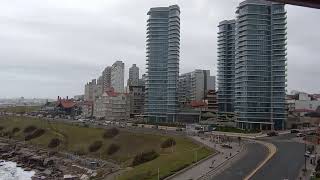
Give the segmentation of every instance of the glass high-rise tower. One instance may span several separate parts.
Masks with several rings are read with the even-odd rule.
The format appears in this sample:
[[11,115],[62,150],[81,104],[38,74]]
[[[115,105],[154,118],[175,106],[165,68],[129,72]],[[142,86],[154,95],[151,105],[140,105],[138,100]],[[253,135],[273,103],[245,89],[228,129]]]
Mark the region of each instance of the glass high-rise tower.
[[283,4],[260,0],[247,0],[239,4],[237,9],[235,46],[235,111],[237,115],[237,125],[242,128],[249,129],[283,129],[286,116],[285,103],[286,81],[286,12]]
[[180,11],[179,6],[175,5],[167,7],[159,7],[151,8],[148,13],[149,17],[147,24],[147,66],[146,79],[145,110],[145,114],[150,121],[174,122],[176,118],[176,114],[178,110],[178,97],[177,90],[179,74],[179,64],[180,42]]
[[220,113],[225,113],[234,112],[234,88],[235,72],[234,74],[235,68],[235,20],[224,20],[219,23],[218,42],[218,108]]

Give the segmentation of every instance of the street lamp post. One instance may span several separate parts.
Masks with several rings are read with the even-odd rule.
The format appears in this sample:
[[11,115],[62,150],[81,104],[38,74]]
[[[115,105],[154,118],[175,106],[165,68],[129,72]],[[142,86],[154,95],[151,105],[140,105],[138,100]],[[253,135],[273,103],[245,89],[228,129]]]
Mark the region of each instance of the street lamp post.
[[195,162],[197,162],[197,149],[195,152]]

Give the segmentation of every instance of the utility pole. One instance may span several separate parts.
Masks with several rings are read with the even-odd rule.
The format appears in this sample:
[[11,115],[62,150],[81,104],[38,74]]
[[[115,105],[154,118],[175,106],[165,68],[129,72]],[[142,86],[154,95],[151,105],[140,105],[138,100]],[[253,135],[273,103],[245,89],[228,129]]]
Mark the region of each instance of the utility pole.
[[160,171],[158,167],[158,180],[160,180]]

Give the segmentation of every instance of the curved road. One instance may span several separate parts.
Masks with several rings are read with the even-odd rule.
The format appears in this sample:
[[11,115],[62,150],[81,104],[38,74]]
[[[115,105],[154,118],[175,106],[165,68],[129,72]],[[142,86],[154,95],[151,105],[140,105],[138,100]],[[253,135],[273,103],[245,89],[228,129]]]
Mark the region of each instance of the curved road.
[[[277,137],[267,137],[259,140],[261,140],[272,143],[277,147],[277,151],[275,155],[259,170],[255,174],[250,180],[279,180],[288,179],[292,180],[297,179],[300,171],[304,164],[304,144],[293,141],[292,142],[292,138],[296,136],[290,134]],[[268,153],[267,149],[264,145],[257,143],[250,142],[246,145],[246,149],[245,153],[241,154],[238,161],[231,164],[213,177],[211,179],[216,180],[214,179],[221,180],[219,179],[228,180],[241,180],[246,176],[262,162],[266,157]]]
[[213,177],[210,179],[216,180],[214,179],[221,180],[241,180],[247,175],[255,168],[259,165],[260,162],[264,160],[268,153],[268,152],[267,148],[263,145],[258,143],[252,142],[248,142],[246,146],[246,149],[244,154],[242,154],[240,159],[232,164],[224,170],[222,172],[218,173]]
[[277,151],[273,158],[264,165],[262,169],[258,170],[256,174],[250,179],[255,180],[279,180],[288,179],[293,180],[297,179],[300,171],[304,164],[304,144],[296,142],[290,140],[295,136],[290,134],[291,135],[286,135],[273,138],[265,138],[265,141],[273,143],[277,147]]

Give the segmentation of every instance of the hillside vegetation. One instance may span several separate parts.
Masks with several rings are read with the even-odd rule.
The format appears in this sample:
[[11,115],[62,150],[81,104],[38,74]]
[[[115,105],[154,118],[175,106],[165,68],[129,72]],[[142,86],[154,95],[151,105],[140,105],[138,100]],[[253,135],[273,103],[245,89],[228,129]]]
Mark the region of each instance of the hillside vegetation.
[[[58,122],[47,121],[43,119],[26,117],[0,117],[0,135],[8,138],[12,138],[23,141],[27,140],[28,143],[35,144],[45,148],[51,148],[55,150],[71,152],[80,155],[84,155],[97,158],[101,158],[106,160],[111,159],[117,162],[123,167],[133,166],[133,168],[122,175],[119,179],[157,179],[157,169],[160,168],[160,176],[163,177],[167,176],[182,168],[192,164],[195,160],[195,153],[196,151],[198,160],[203,158],[211,154],[211,150],[194,143],[187,138],[178,136],[167,136],[150,134],[136,133],[130,132],[123,129],[112,129],[108,130],[104,129],[83,127],[79,125],[74,125]],[[144,153],[150,156],[149,152],[154,152],[159,155],[150,158],[140,157]],[[169,139],[174,139],[175,144],[171,142],[168,146],[161,145]],[[133,164],[134,159],[142,159],[140,163]]]

